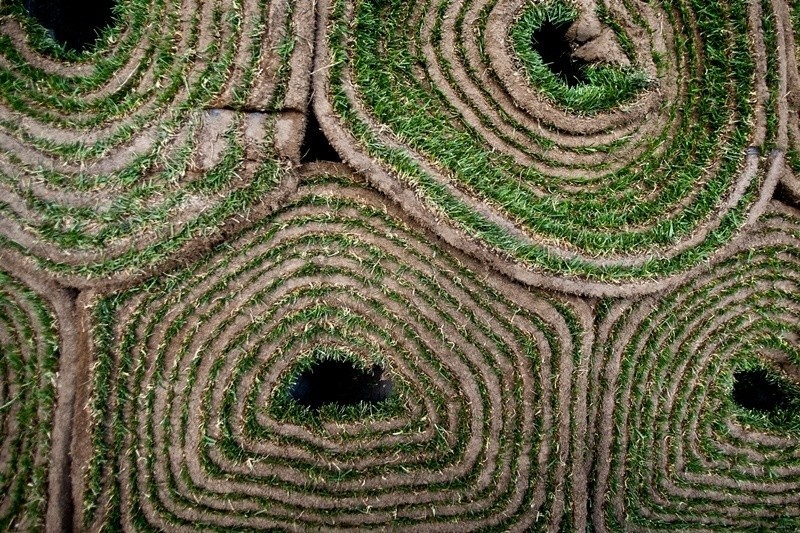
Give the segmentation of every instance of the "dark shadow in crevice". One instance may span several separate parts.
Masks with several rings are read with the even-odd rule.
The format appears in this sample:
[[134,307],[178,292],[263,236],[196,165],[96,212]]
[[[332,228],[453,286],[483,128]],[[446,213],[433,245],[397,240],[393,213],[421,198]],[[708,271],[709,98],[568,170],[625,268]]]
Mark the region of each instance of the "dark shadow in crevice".
[[338,162],[342,161],[339,155],[329,142],[316,117],[315,113],[311,112],[308,115],[304,138],[301,147],[301,163],[308,163],[317,161]]
[[362,402],[368,404],[376,404],[387,399],[393,391],[393,384],[391,378],[383,376],[383,370],[379,365],[375,365],[370,369],[362,369],[357,367],[351,361],[321,360],[315,364],[309,369],[300,374],[290,392],[293,399],[301,405],[316,409],[329,404],[335,404],[341,406],[355,405]]
[[67,297],[72,301],[75,302],[80,294],[80,289],[79,289],[75,287],[66,286],[68,287],[64,287],[64,291]]
[[734,374],[735,380],[732,395],[734,402],[741,407],[755,411],[770,413],[790,407],[791,399],[768,372],[764,370],[758,369],[754,370],[739,371]]
[[533,48],[541,57],[544,63],[548,65],[553,74],[559,77],[570,87],[583,83],[587,81],[583,68],[587,63],[573,56],[571,44],[566,34],[571,25],[570,22],[555,24],[551,22],[545,22],[531,35],[531,43]]
[[28,13],[36,19],[51,35],[53,39],[69,49],[79,53],[93,47],[102,31],[112,24],[114,0],[24,0],[23,4]]
[[800,208],[800,203],[795,200],[793,196],[783,183],[778,183],[773,195],[773,199],[782,203],[796,208]]

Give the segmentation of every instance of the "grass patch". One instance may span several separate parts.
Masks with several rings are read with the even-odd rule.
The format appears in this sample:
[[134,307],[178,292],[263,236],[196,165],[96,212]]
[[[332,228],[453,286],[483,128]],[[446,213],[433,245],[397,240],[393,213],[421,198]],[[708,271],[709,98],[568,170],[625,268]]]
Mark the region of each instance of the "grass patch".
[[[744,197],[700,243],[668,259],[663,253],[704,225],[719,209],[740,174],[750,139],[754,108],[752,93],[754,67],[745,2],[669,5],[662,5],[677,33],[676,54],[689,64],[702,61],[704,73],[701,79],[688,70],[678,72],[689,84],[681,102],[664,102],[665,106],[678,106],[666,116],[675,118],[680,135],[671,137],[665,133],[644,140],[644,154],[611,173],[600,166],[585,169],[587,178],[597,176],[603,186],[565,191],[563,178],[520,165],[489,143],[427,80],[420,80],[415,70],[421,59],[410,52],[424,45],[421,35],[407,30],[406,22],[425,10],[437,12],[435,27],[444,27],[440,4],[402,5],[395,2],[359,2],[351,19],[345,19],[342,2],[333,2],[328,38],[331,49],[329,97],[339,118],[365,152],[392,170],[401,182],[416,192],[430,206],[468,234],[506,256],[537,270],[610,282],[657,277],[677,272],[703,261],[739,231],[763,181],[762,172],[747,187]],[[446,181],[530,234],[529,238],[513,234],[453,194]],[[344,89],[345,79],[352,79],[363,107],[380,126],[377,130],[364,119]],[[617,255],[643,258],[635,267],[595,261]],[[696,43],[681,21],[691,16],[706,39]],[[377,131],[391,131],[404,148],[389,146]],[[548,248],[584,254],[581,258],[566,258]],[[534,13],[550,13],[537,4],[527,17],[535,21]],[[442,40],[435,30],[430,39],[434,46]],[[530,39],[529,29],[519,31],[519,39]],[[440,174],[431,174],[419,161],[431,165]],[[446,57],[440,56],[440,66],[449,69]],[[620,144],[615,151],[624,152],[629,146]]]
[[562,37],[568,26],[578,18],[579,12],[572,4],[559,0],[528,5],[509,30],[510,40],[530,83],[551,101],[573,113],[590,115],[599,111],[612,109],[630,101],[650,86],[651,82],[644,72],[633,67],[626,68],[591,64],[580,64],[572,67],[576,72],[569,77],[554,71],[553,65],[546,62],[538,48],[551,48],[557,45],[552,31],[537,40],[536,36],[548,27],[561,32]]
[[4,451],[0,465],[0,530],[22,529],[37,530],[43,529],[46,509],[48,466],[56,393],[56,378],[58,373],[59,341],[55,317],[47,304],[31,290],[5,272],[0,270],[0,382],[0,427],[4,428],[0,436],[0,445]]
[[[556,410],[554,404],[541,405],[544,381],[553,389],[571,376],[539,378],[540,368],[557,368],[562,357],[581,353],[580,331],[573,307],[558,299],[531,293],[541,307],[536,313],[522,308],[509,287],[488,284],[444,250],[394,216],[347,176],[321,175],[307,179],[284,208],[187,267],[92,303],[95,367],[92,378],[93,456],[86,480],[94,489],[85,505],[86,527],[126,527],[129,518],[121,511],[122,485],[131,487],[132,523],[147,530],[152,523],[186,524],[174,507],[191,506],[195,527],[255,528],[265,517],[277,528],[300,522],[314,528],[338,519],[359,523],[364,517],[381,516],[395,524],[418,525],[462,522],[501,528],[531,520],[554,502],[536,500],[537,486],[556,487],[566,482],[554,466],[560,459],[538,462],[539,442],[560,437],[554,424],[534,415],[535,409]],[[314,409],[298,404],[292,392],[303,375],[322,361],[343,361],[370,373],[376,364],[391,376],[396,391],[384,401],[340,406],[330,404]],[[482,505],[459,515],[455,507],[432,516],[420,494],[468,494]],[[158,461],[175,453],[186,458],[164,478],[157,478]],[[213,502],[223,485],[227,507],[219,509]],[[131,465],[122,476],[108,476],[116,464]],[[371,500],[368,514],[357,501]],[[101,505],[108,505],[109,514],[95,513]],[[525,482],[509,472],[525,472]],[[152,511],[141,510],[145,497]]]

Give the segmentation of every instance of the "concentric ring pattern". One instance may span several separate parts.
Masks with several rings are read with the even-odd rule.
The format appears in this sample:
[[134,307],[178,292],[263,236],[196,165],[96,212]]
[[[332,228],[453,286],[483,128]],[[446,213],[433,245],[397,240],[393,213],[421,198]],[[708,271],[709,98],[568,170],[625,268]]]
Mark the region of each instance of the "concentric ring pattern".
[[47,489],[47,466],[56,390],[55,383],[58,367],[58,339],[56,321],[49,307],[27,287],[0,269],[0,530],[39,531],[43,527]]
[[[784,207],[773,207],[754,229],[752,235],[707,269],[700,270],[678,288],[662,296],[601,306],[590,382],[593,429],[599,436],[594,459],[593,525],[600,531],[708,530],[731,531],[759,530],[796,531],[800,526],[800,434],[796,407],[791,419],[770,422],[768,415],[736,399],[735,388],[743,371],[760,366],[794,387],[794,405],[800,405],[800,355],[798,341],[800,337],[800,212]],[[755,394],[769,395],[763,384]]]
[[[566,300],[479,278],[447,250],[407,225],[395,209],[348,176],[321,174],[307,178],[283,210],[188,269],[94,303],[94,396],[91,402],[93,459],[85,474],[87,506],[82,510],[86,527],[124,529],[372,528],[465,530],[585,527],[585,458],[578,437],[586,425],[570,414],[585,398],[578,368],[589,345],[587,307]],[[276,417],[272,403],[298,361],[325,350],[348,354],[369,364],[379,359],[396,386],[395,409],[340,421],[306,413],[306,418]]]
[[[610,285],[604,289],[582,286],[583,293],[614,294],[614,283],[647,281],[685,271],[715,253],[764,207],[784,169],[785,132],[777,126],[786,120],[785,47],[774,46],[786,30],[779,2],[685,0],[680,2],[591,2],[495,0],[476,1],[326,0],[321,6],[315,81],[315,107],[324,129],[346,161],[366,172],[383,192],[401,197],[405,208],[453,243],[483,257],[501,254],[500,268],[527,282],[561,287],[558,277]],[[546,23],[570,21],[564,40],[590,61],[587,81],[572,88],[547,71],[542,52],[531,43]],[[627,98],[616,97],[606,78],[629,82]]]
[[47,54],[25,29],[20,17],[0,12],[0,221],[0,244],[32,257],[43,267],[60,274],[107,276],[157,264],[193,240],[214,234],[222,224],[279,191],[287,173],[276,160],[286,142],[288,125],[280,110],[305,110],[312,25],[310,2],[292,0],[225,2],[118,1],[119,22],[94,49],[69,62]]

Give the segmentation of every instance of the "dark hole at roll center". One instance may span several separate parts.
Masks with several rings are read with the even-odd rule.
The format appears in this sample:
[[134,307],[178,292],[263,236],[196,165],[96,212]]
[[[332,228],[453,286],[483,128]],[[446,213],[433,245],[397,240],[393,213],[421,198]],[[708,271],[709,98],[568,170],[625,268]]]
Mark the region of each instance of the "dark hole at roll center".
[[744,408],[767,413],[790,407],[791,399],[765,370],[749,370],[736,372],[734,376],[735,381],[732,394],[734,402]]
[[393,384],[391,379],[383,376],[383,368],[376,364],[370,369],[359,368],[351,361],[321,360],[305,371],[301,373],[291,390],[290,394],[297,403],[314,409],[330,404],[336,404],[340,406],[354,405],[363,402],[367,404],[376,404],[387,399],[393,391]]
[[77,52],[81,52],[93,46],[100,33],[112,23],[114,0],[24,0],[24,7],[40,24],[50,32],[53,38],[67,48]]
[[587,63],[573,56],[569,39],[565,36],[570,26],[568,22],[555,24],[549,21],[542,24],[531,36],[532,47],[541,57],[544,63],[549,66],[551,72],[562,79],[569,86],[574,86],[588,81],[582,68]]

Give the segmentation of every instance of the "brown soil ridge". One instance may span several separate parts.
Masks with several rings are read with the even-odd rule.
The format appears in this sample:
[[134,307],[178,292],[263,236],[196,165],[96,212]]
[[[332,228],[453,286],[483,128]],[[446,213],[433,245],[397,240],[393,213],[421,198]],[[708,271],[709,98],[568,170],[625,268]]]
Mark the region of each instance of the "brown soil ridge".
[[[799,8],[796,6],[790,7],[789,3],[774,1],[775,9],[779,11],[782,24],[779,33],[778,47],[785,52],[787,59],[786,67],[788,80],[783,88],[787,90],[789,107],[788,121],[778,126],[782,128],[788,128],[788,135],[791,149],[798,159],[800,152],[800,69],[798,65],[800,61],[800,36],[796,35],[792,23],[791,10],[796,12]],[[787,172],[782,179],[783,184],[795,203],[800,202],[800,177],[798,176],[800,161],[796,161],[792,172]]]

